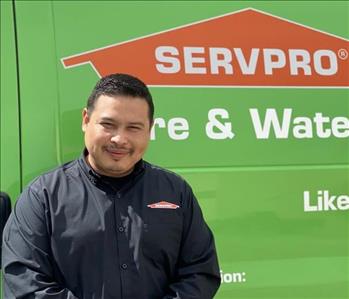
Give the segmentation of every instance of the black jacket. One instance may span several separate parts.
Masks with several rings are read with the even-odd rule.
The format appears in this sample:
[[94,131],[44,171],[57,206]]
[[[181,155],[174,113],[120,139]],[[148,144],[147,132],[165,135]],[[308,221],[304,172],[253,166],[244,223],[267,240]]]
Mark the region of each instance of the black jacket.
[[112,183],[94,172],[86,163],[83,157],[39,177],[26,188],[20,197],[5,227],[3,245],[3,285],[5,298],[60,298],[99,299],[212,299],[220,284],[220,276],[213,236],[210,230],[204,221],[200,208],[189,185],[176,174],[142,161],[138,162],[128,182],[120,190],[116,190]]

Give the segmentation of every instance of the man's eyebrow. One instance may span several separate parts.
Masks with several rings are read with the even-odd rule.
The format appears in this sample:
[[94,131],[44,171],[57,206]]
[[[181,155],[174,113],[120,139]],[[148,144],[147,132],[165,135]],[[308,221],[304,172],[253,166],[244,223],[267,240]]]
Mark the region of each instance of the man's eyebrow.
[[113,122],[114,124],[115,120],[113,118],[105,117],[101,117],[99,121],[104,121]]

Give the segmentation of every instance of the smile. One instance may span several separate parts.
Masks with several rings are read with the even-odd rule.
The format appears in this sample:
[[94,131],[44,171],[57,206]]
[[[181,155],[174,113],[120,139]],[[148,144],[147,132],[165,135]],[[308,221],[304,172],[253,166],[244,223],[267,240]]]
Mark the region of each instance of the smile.
[[114,149],[116,150],[106,149],[106,152],[112,156],[114,157],[118,157],[118,158],[126,156],[126,155],[130,153],[129,152],[128,150]]

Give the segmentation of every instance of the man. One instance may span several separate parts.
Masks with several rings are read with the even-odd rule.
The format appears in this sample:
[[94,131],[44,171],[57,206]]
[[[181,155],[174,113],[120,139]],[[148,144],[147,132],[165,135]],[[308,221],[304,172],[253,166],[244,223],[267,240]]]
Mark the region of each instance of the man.
[[81,157],[37,178],[23,191],[5,227],[3,245],[3,282],[5,298],[10,298],[149,299],[212,299],[220,284],[220,276],[212,233],[204,221],[201,211],[189,185],[177,175],[143,161],[142,157],[148,145],[154,110],[152,98],[145,84],[138,79],[126,74],[113,74],[101,79],[94,88],[82,115],[82,127],[85,137],[85,149]]

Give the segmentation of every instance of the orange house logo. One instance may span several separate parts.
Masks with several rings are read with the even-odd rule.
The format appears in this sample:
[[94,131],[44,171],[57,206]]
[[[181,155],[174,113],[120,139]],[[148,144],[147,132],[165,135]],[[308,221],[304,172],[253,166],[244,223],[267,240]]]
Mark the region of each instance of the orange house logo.
[[100,77],[113,73],[130,73],[139,77],[150,86],[227,87],[349,87],[349,40],[253,9],[250,8],[197,22],[157,33],[71,56],[61,59],[65,69],[89,63]]

